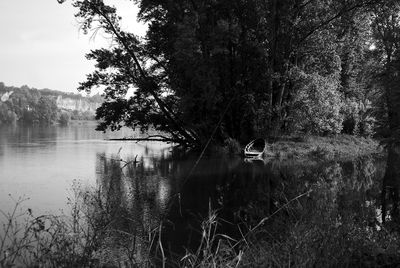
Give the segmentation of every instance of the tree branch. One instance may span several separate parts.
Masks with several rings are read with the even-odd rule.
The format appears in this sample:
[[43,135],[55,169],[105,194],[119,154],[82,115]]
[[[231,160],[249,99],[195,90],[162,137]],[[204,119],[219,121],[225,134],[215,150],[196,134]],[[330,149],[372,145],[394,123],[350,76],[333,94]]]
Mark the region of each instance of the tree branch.
[[311,30],[297,43],[297,47],[298,47],[312,35],[317,31],[324,27],[328,25],[335,20],[347,13],[358,8],[364,7],[368,6],[372,4],[376,4],[382,1],[383,0],[371,0],[365,3],[356,4],[348,9],[344,9],[338,12],[337,14],[330,18],[322,22]]

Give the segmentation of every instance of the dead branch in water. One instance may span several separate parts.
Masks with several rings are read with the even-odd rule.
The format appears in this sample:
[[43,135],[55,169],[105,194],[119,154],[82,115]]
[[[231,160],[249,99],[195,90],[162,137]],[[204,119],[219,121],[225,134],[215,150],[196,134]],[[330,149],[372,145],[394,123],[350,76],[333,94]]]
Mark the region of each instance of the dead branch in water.
[[180,143],[181,141],[181,140],[170,138],[160,135],[149,135],[151,136],[136,138],[131,137],[127,138],[116,138],[106,139],[109,141],[149,141],[158,141],[170,143]]

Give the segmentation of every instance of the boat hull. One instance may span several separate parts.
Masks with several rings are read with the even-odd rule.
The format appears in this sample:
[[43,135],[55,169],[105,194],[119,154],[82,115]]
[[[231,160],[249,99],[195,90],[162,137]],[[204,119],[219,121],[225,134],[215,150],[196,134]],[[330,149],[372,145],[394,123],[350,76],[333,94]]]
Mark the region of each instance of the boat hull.
[[263,154],[266,149],[267,145],[267,142],[263,139],[256,139],[252,141],[247,145],[246,146],[244,152],[244,156],[247,158],[262,158]]

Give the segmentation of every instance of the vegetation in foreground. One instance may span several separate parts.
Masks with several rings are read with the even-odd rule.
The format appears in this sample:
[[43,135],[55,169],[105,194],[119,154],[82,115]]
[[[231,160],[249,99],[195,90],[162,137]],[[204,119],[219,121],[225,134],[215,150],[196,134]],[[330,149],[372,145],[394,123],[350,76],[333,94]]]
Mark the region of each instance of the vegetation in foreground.
[[[44,215],[35,217],[29,212],[24,215],[17,212],[20,208],[18,202],[18,206],[3,222],[2,236],[0,236],[0,267],[9,267],[165,267],[165,265],[176,267],[319,267],[397,267],[400,263],[400,235],[384,225],[378,226],[367,226],[361,222],[346,223],[320,218],[309,221],[303,219],[285,218],[278,214],[265,218],[238,239],[233,238],[218,232],[219,220],[215,211],[210,211],[209,216],[201,223],[201,242],[196,250],[188,252],[177,261],[166,258],[167,250],[163,246],[160,238],[162,225],[152,230],[148,230],[147,237],[110,228],[104,219],[87,218],[95,215],[86,215],[76,207],[71,216]],[[294,198],[279,209],[280,213],[294,212]],[[24,224],[18,223],[23,216],[28,216]],[[269,221],[275,222],[275,226],[266,223]],[[277,225],[285,224],[284,228]]]

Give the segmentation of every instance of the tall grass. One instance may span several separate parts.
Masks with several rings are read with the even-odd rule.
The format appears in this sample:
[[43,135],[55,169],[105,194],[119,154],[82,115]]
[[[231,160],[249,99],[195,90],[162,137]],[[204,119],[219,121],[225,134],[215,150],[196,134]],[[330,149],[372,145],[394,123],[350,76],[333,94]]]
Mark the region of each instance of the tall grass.
[[15,205],[11,213],[6,213],[1,210],[2,218],[2,229],[0,232],[0,265],[3,267],[12,267],[16,265],[27,267],[70,267],[76,265],[90,265],[91,261],[88,249],[90,243],[92,239],[85,229],[80,227],[80,219],[76,217],[67,222],[63,216],[45,215],[35,216],[31,210],[23,211],[21,206],[26,199],[20,198],[15,201]]
[[138,236],[135,232],[130,233],[114,226],[106,201],[102,200],[100,193],[85,190],[77,192],[74,198],[69,199],[71,210],[69,215],[45,215],[35,216],[30,209],[24,211],[23,206],[25,199],[21,198],[17,199],[11,212],[0,211],[2,228],[0,232],[0,267],[97,267],[101,266],[114,267],[153,267],[150,256],[151,248],[157,235],[157,230],[147,230],[147,236]]
[[[26,267],[156,267],[160,266],[164,267],[177,262],[167,259],[162,242],[162,222],[156,229],[148,230],[147,239],[135,233],[131,233],[115,228],[111,228],[112,224],[101,211],[88,213],[83,204],[77,200],[71,201],[71,216],[62,215],[58,216],[48,215],[34,216],[31,210],[23,211],[24,198],[16,199],[14,209],[9,213],[2,212],[2,229],[0,239],[0,267],[13,267],[17,266]],[[201,227],[202,236],[200,244],[197,250],[193,252],[187,251],[186,255],[181,258],[176,265],[180,267],[238,267],[242,257],[243,251],[236,252],[234,245],[238,242],[224,234],[216,234],[218,223],[216,211],[210,211],[208,217],[203,221]],[[93,198],[98,202],[98,198],[84,190],[84,196],[81,196],[85,202],[94,202]],[[161,260],[157,261],[157,255],[161,255]]]
[[203,221],[201,225],[201,239],[199,245],[195,251],[191,252],[187,250],[185,255],[181,258],[180,263],[181,267],[238,267],[242,261],[243,251],[238,246],[240,242],[225,234],[218,233],[217,231],[219,223],[217,212],[210,207],[208,216]]
[[[161,239],[163,227],[162,222],[157,228],[147,231],[147,238],[135,233],[112,227],[112,223],[102,211],[88,213],[85,205],[74,200],[70,216],[63,215],[59,216],[49,215],[34,216],[32,211],[21,211],[24,199],[18,199],[13,210],[9,213],[1,212],[3,220],[0,242],[0,267],[172,267],[306,267],[397,267],[400,263],[400,240],[397,233],[390,232],[383,225],[370,227],[361,222],[336,222],[329,218],[316,220],[289,216],[290,219],[284,219],[287,211],[296,209],[297,201],[310,193],[306,193],[286,202],[273,214],[263,219],[236,238],[218,232],[221,221],[218,217],[218,212],[210,208],[207,216],[201,223],[201,237],[198,247],[192,251],[188,250],[179,260],[169,260]],[[96,196],[85,191],[85,199],[94,198],[98,202]]]

